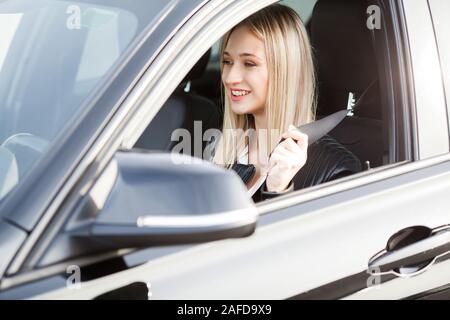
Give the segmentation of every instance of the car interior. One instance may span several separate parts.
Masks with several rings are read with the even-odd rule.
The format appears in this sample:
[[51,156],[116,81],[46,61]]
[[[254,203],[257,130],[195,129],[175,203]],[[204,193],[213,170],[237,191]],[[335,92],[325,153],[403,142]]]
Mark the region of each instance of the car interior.
[[[350,107],[358,100],[358,106],[352,111],[328,135],[331,139],[336,140],[346,156],[340,160],[347,161],[354,156],[357,160],[362,170],[378,167],[389,163],[390,146],[388,140],[389,125],[386,118],[388,106],[384,102],[380,82],[382,78],[381,53],[376,48],[373,31],[366,26],[367,14],[367,3],[363,0],[286,0],[279,3],[292,7],[301,17],[309,34],[315,60],[318,86],[318,101],[316,120]],[[184,128],[193,134],[193,121],[202,121],[202,131],[212,128],[221,128],[223,110],[220,94],[221,78],[218,51],[220,42],[216,42],[202,57],[186,76],[172,95],[166,102],[136,143],[135,148],[170,151],[178,141],[171,141],[171,133],[178,128]],[[323,167],[332,165],[323,162]],[[298,182],[303,187],[309,185]]]

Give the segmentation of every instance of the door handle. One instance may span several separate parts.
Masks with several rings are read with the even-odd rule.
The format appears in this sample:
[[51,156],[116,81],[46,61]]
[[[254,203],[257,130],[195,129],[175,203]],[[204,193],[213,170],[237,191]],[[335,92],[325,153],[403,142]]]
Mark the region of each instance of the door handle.
[[372,275],[394,274],[401,277],[409,277],[423,272],[433,265],[438,258],[450,252],[450,226],[444,226],[432,230],[422,226],[417,226],[404,229],[392,236],[389,240],[386,249],[382,251],[369,260],[369,269]]

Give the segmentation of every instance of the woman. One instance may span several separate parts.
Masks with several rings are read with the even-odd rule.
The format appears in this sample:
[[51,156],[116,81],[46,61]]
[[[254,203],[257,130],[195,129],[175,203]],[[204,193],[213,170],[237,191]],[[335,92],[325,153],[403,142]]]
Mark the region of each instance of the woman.
[[[246,183],[250,193],[256,201],[288,192],[293,189],[292,180],[305,164],[307,159],[308,137],[294,127],[313,121],[315,112],[315,79],[311,49],[307,34],[300,18],[295,11],[278,3],[265,8],[241,22],[226,34],[222,40],[220,52],[224,105],[224,119],[222,135],[216,147],[213,161],[218,164],[236,170]],[[255,170],[248,174],[249,167]]]

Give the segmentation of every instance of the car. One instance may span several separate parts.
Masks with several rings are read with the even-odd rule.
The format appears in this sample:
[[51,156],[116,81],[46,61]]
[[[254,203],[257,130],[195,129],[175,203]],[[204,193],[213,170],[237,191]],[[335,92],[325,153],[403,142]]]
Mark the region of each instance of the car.
[[[157,0],[153,1],[89,0],[68,1],[52,0],[0,1],[0,7],[0,225],[0,299],[450,299],[450,199],[449,109],[450,105],[450,41],[446,33],[450,28],[450,3],[446,0],[286,0],[280,2],[296,10],[306,24],[315,56],[318,79],[318,117],[324,117],[367,95],[359,107],[328,133],[359,159],[364,171],[255,203],[237,175],[200,158],[208,142],[207,129],[221,130],[220,76],[218,44],[223,35],[246,17],[279,1],[271,0]],[[180,138],[171,136],[176,127],[201,136],[201,144],[191,140],[194,152],[190,155],[172,152]],[[196,132],[195,121],[204,126]]]

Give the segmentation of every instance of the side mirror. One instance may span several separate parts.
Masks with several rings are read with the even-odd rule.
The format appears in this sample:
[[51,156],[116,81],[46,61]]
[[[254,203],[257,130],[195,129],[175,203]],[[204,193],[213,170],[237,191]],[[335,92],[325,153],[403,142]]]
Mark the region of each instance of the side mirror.
[[192,243],[249,236],[254,232],[258,215],[256,208],[240,178],[233,171],[223,169],[205,161],[178,154],[154,153],[132,150],[118,152],[85,197],[79,212],[69,223],[66,230],[73,237],[104,243],[110,248],[145,247],[155,245]]

